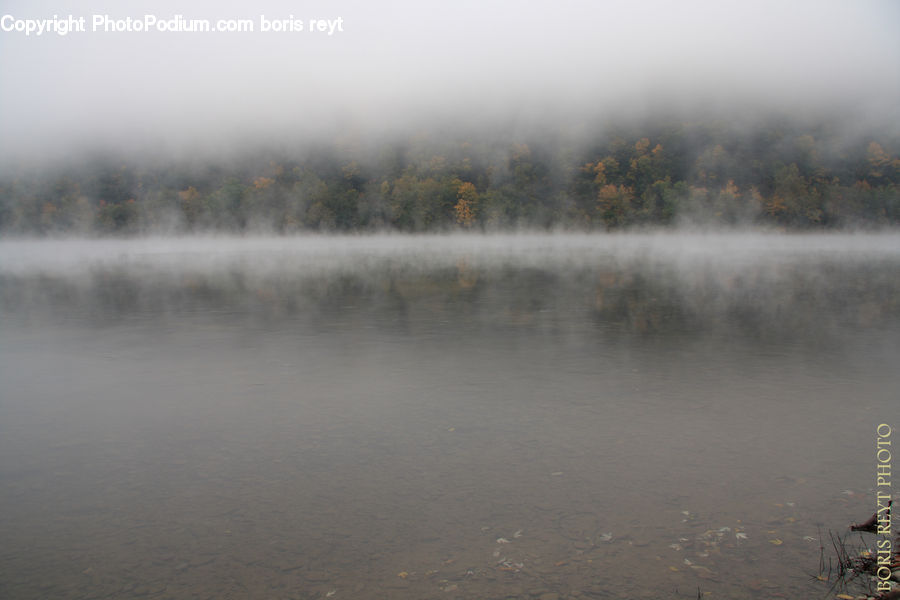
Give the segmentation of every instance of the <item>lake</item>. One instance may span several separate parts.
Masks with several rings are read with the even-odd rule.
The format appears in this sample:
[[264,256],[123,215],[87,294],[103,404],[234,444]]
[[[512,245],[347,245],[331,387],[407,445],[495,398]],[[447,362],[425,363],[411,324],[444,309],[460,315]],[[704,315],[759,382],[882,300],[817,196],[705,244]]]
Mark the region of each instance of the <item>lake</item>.
[[829,585],[815,579],[829,530],[839,532],[874,513],[876,426],[897,425],[900,353],[900,235],[736,233],[550,234],[0,241],[0,598],[361,598],[642,598],[774,598],[824,597]]

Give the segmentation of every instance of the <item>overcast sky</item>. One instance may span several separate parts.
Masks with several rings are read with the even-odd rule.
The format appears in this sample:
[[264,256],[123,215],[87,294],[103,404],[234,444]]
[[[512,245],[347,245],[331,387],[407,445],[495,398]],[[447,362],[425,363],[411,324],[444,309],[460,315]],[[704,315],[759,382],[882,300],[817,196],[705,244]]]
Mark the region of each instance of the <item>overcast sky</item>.
[[[645,109],[662,105],[760,107],[802,111],[822,107],[857,108],[872,120],[896,123],[900,101],[900,3],[892,0],[719,1],[555,1],[546,3],[406,0],[329,2],[275,1],[248,3],[206,0],[137,2],[37,0],[0,1],[7,28],[29,19],[84,18],[87,31],[27,36],[20,31],[0,31],[0,157],[68,150],[74,145],[123,140],[132,144],[228,144],[242,136],[276,136],[351,126],[384,131],[424,118],[485,119],[516,114],[551,116]],[[180,15],[185,19],[249,19],[254,33],[92,32],[94,15],[143,20],[146,14],[165,22]],[[262,19],[303,21],[303,32],[261,32]],[[331,20],[335,31],[309,31],[310,19]]]

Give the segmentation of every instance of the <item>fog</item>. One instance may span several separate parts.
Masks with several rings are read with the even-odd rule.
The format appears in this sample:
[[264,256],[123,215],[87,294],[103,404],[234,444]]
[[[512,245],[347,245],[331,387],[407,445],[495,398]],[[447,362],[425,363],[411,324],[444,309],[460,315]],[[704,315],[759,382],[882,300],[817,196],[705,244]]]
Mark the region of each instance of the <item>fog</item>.
[[597,319],[638,334],[708,335],[710,331],[751,339],[801,339],[806,343],[819,343],[826,337],[836,339],[896,314],[900,237],[895,233],[787,234],[735,231],[724,233],[534,234],[357,235],[353,236],[253,237],[196,236],[177,238],[0,241],[0,307],[28,322],[68,323],[83,320],[94,323],[207,315],[226,326],[261,319],[287,327],[317,327],[341,313],[367,315],[341,323],[352,336],[376,323],[395,323],[398,309],[413,331],[474,327],[483,337],[516,312],[540,332],[545,327],[577,332],[584,319]]
[[[900,46],[894,33],[900,10],[892,1],[826,2],[582,2],[570,1],[512,6],[507,3],[335,2],[304,3],[264,2],[249,8],[238,3],[117,2],[11,1],[2,10],[16,20],[85,17],[88,31],[26,36],[19,31],[0,32],[0,135],[3,158],[63,156],[75,149],[112,147],[169,154],[216,150],[350,132],[375,137],[437,123],[462,123],[487,127],[501,122],[520,127],[582,125],[586,118],[633,116],[662,110],[739,115],[761,111],[838,115],[862,127],[894,126],[900,101]],[[152,15],[160,19],[250,19],[256,24],[254,33],[91,32],[94,13],[122,19]],[[261,19],[291,19],[305,21],[305,32],[260,32]],[[339,19],[343,30],[309,31],[309,19]]]
[[152,265],[168,269],[192,271],[226,270],[245,260],[254,272],[265,273],[284,270],[287,264],[291,272],[322,274],[337,269],[342,272],[354,271],[364,276],[367,269],[365,261],[409,263],[424,271],[458,265],[459,259],[466,259],[472,266],[494,268],[510,262],[519,267],[556,268],[595,266],[612,256],[615,262],[626,263],[644,260],[683,267],[687,271],[707,270],[726,271],[730,269],[805,257],[817,257],[831,261],[893,260],[900,257],[900,236],[896,232],[876,233],[788,234],[736,231],[700,233],[670,232],[618,234],[538,233],[407,235],[394,234],[329,236],[315,235],[292,238],[208,236],[82,240],[47,240],[9,239],[0,241],[0,273],[17,276],[42,274],[77,279],[105,267],[126,268]]
[[[409,598],[675,598],[824,597],[836,590],[872,595],[864,577],[843,587],[821,558],[824,537],[872,514],[875,426],[895,418],[900,354],[900,243],[899,224],[900,4],[890,1],[490,2],[229,2],[12,0],[1,6],[0,97],[0,594],[3,598],[196,597]],[[67,32],[58,27],[99,13],[120,24],[149,15],[178,25],[195,20],[250,19],[256,32]],[[258,31],[274,19],[297,32]],[[24,35],[39,23],[57,32]]]

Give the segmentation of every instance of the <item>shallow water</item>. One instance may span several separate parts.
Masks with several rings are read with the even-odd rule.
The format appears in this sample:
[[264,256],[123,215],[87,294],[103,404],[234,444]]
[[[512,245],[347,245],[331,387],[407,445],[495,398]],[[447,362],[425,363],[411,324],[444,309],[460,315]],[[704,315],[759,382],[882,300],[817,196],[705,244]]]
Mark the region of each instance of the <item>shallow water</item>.
[[716,598],[821,597],[828,588],[816,580],[822,536],[873,513],[875,426],[896,422],[900,356],[900,235],[547,235],[0,242],[0,598],[552,598],[696,598],[698,588]]

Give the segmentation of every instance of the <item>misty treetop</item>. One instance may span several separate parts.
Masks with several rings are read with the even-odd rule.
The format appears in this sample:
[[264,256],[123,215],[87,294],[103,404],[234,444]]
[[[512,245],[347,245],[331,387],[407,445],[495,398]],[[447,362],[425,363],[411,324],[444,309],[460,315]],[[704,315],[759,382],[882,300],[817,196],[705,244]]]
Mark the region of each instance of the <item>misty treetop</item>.
[[805,127],[775,122],[748,129],[716,123],[676,122],[622,126],[576,142],[539,134],[530,139],[499,135],[420,134],[378,143],[343,138],[327,143],[312,143],[296,151],[266,151],[236,160],[193,160],[187,163],[99,158],[82,163],[7,172],[0,180],[0,231],[9,234],[139,234],[144,233],[354,231],[390,230],[416,232],[457,229],[488,230],[508,227],[602,229],[691,224],[731,226],[760,225],[800,228],[897,225],[900,221],[900,139],[845,138],[823,126]]

